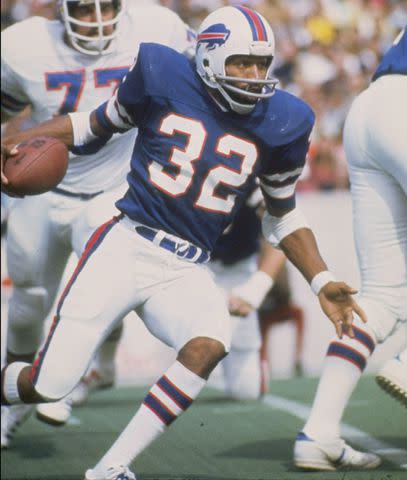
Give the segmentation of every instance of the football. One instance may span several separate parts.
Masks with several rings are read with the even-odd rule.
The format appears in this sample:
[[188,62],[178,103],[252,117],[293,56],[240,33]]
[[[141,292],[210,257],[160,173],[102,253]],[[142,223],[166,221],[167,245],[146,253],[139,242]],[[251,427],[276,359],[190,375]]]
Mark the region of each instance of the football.
[[11,156],[6,160],[4,167],[4,173],[9,181],[8,185],[3,186],[3,190],[11,195],[21,196],[30,195],[37,195],[48,191],[57,185],[63,178],[66,172],[68,165],[68,150],[64,143],[57,139],[44,136],[38,136],[32,138],[17,145],[18,154]]

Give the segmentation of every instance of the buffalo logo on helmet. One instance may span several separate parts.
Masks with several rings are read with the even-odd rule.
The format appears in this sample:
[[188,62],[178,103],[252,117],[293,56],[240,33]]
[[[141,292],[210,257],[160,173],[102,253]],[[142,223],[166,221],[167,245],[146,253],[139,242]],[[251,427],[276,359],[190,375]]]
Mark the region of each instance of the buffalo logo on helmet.
[[226,28],[225,24],[220,23],[212,25],[198,35],[197,39],[198,45],[202,43],[202,44],[206,44],[207,49],[211,50],[219,46],[221,46],[226,42],[230,35],[230,30]]

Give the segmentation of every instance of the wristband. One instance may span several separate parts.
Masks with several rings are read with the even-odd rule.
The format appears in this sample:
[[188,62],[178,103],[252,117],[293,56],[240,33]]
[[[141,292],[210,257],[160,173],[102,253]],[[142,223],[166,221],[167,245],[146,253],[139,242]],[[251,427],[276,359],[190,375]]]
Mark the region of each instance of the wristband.
[[73,139],[75,147],[81,146],[89,143],[94,140],[98,137],[92,132],[90,124],[90,116],[91,112],[76,112],[68,114],[70,118],[72,126],[73,132]]
[[315,275],[312,280],[310,285],[311,289],[315,295],[319,295],[321,289],[328,283],[332,281],[336,281],[335,277],[334,276],[331,271],[325,270],[327,271],[322,271]]
[[254,273],[246,282],[232,289],[233,295],[238,296],[249,304],[255,309],[259,308],[269,290],[272,288],[274,281],[269,275],[264,272],[259,270]]

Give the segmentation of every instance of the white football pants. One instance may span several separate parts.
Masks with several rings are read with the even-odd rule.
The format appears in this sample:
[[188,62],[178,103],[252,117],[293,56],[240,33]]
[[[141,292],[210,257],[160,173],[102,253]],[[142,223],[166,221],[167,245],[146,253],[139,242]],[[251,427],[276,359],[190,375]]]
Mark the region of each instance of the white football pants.
[[[49,399],[58,399],[66,395],[73,389],[85,372],[96,350],[125,315],[144,303],[150,313],[143,321],[150,332],[161,341],[178,351],[190,340],[196,337],[210,337],[222,343],[228,352],[230,346],[230,319],[224,296],[215,284],[208,269],[204,266],[189,262],[145,239],[135,232],[134,223],[125,218],[118,222],[113,221],[99,228],[90,239],[78,264],[59,301],[54,321],[42,350],[35,363],[33,381],[38,392]],[[137,339],[134,339],[134,348],[137,348]]]
[[122,197],[127,188],[127,182],[119,187],[88,200],[65,196],[52,192],[13,201],[8,222],[7,245],[7,267],[14,286],[12,295],[9,302],[7,349],[16,354],[31,354],[37,350],[42,340],[44,322],[55,300],[66,264],[73,250],[79,257],[90,235],[97,227],[119,213],[113,202]]
[[407,76],[399,75],[387,75],[372,83],[369,88],[360,94],[354,102],[348,115],[344,131],[344,144],[349,164],[349,169],[353,207],[353,224],[356,247],[361,275],[361,292],[358,301],[367,314],[369,324],[375,333],[378,341],[382,342],[389,336],[398,321],[407,321]]
[[[253,311],[246,317],[231,316],[232,334],[231,347],[229,355],[223,359],[219,366],[222,370],[226,392],[234,398],[245,399],[256,399],[260,396],[261,382],[261,369],[260,358],[261,336],[257,311]],[[247,281],[250,276],[257,270],[257,254],[231,265],[225,265],[218,261],[209,262],[209,267],[213,273],[216,284],[223,289],[226,299],[233,288]]]

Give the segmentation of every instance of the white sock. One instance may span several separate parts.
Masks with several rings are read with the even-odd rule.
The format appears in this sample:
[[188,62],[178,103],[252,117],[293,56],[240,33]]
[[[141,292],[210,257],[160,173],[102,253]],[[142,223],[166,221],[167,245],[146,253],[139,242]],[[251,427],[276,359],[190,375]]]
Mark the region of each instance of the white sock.
[[176,361],[150,390],[139,409],[112,446],[95,467],[96,472],[104,473],[109,466],[116,465],[129,466],[137,455],[146,449],[150,443],[163,433],[167,427],[189,407],[205,385],[206,381]]
[[340,437],[340,424],[344,410],[353,391],[366,365],[367,360],[375,349],[376,341],[373,332],[364,324],[360,323],[354,328],[355,334],[355,340],[345,336],[340,340],[336,339],[330,343],[310,415],[303,429],[304,433],[312,439],[323,441],[330,441]]

